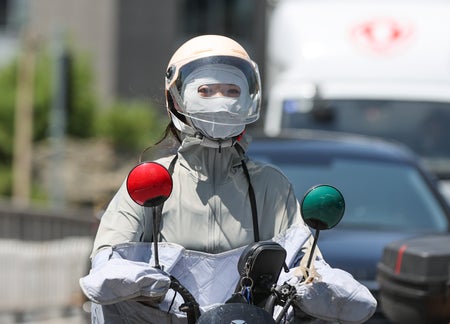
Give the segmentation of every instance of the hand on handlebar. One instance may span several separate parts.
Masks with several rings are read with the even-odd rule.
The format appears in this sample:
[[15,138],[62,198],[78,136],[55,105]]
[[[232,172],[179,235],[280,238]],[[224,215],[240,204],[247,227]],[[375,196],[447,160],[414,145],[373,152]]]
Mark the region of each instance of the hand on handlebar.
[[329,267],[324,261],[316,262],[317,269],[320,279],[311,282],[301,281],[294,277],[288,282],[295,287],[297,295],[293,303],[307,314],[319,318],[331,321],[350,323],[362,323],[371,317],[376,307],[376,301],[368,291],[366,287],[358,282],[348,273],[339,269]]
[[[170,287],[171,280],[168,274],[145,263],[127,260],[114,255],[103,262],[94,262],[96,265],[88,275],[80,279],[80,285],[84,293],[90,300],[103,305],[111,304],[130,299],[143,299],[158,303],[163,299]],[[102,257],[100,255],[95,257]]]

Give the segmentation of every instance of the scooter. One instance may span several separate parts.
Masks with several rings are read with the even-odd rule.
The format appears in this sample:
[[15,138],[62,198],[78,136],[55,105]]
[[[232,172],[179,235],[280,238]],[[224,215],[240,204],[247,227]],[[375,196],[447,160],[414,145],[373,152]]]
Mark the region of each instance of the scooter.
[[[175,278],[171,276],[171,288],[183,297],[184,303],[180,306],[180,310],[186,312],[189,324],[198,324],[215,323],[219,324],[240,323],[281,323],[285,317],[296,296],[296,289],[288,283],[277,284],[281,271],[288,271],[285,261],[286,252],[278,243],[271,241],[259,241],[251,244],[244,249],[238,263],[238,270],[241,278],[233,295],[223,304],[201,314],[199,305],[194,296]],[[345,208],[345,201],[340,191],[333,186],[321,184],[313,187],[305,194],[300,204],[302,217],[307,225],[315,230],[314,238],[305,269],[309,271],[319,236],[320,231],[331,229],[339,223],[343,216]],[[169,197],[173,186],[171,174],[164,166],[154,162],[142,162],[132,169],[127,178],[127,189],[131,198],[141,206],[160,208]],[[158,237],[158,231],[160,223],[158,213],[154,212],[153,223],[153,237]],[[155,267],[161,270],[158,257],[158,242],[154,240]],[[277,305],[281,310],[274,312]]]

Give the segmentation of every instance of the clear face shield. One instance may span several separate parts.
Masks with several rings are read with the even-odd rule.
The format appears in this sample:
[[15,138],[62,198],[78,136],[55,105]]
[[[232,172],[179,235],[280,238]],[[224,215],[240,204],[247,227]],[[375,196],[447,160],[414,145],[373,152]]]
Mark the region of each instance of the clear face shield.
[[194,128],[205,136],[214,139],[228,139],[241,134],[246,125],[256,121],[259,117],[261,95],[259,73],[256,65],[242,59],[231,57],[220,56],[199,59],[184,66],[180,69],[177,79],[169,90],[177,103],[177,110],[188,119]]

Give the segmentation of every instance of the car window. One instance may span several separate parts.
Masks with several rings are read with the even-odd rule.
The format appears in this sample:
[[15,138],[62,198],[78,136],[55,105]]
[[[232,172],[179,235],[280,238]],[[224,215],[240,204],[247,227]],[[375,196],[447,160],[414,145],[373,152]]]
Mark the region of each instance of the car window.
[[287,176],[293,184],[297,196],[300,200],[308,189],[317,184],[330,184],[336,186],[343,194],[346,201],[346,209],[343,221],[337,226],[344,227],[354,227],[378,229],[391,229],[409,231],[419,230],[442,231],[447,230],[447,220],[442,208],[417,170],[407,165],[360,160],[346,159],[336,159],[327,163],[303,162],[297,161],[290,163],[280,163],[276,164]]

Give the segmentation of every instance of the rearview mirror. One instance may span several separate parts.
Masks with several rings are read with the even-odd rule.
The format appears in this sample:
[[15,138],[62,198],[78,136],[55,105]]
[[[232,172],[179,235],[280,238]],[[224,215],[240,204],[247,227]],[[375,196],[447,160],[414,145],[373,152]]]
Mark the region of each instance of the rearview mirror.
[[328,185],[318,185],[311,188],[305,195],[301,203],[301,213],[304,220],[307,225],[317,230],[331,229],[338,224],[344,215],[345,207],[345,202],[343,196],[339,190],[332,186]]
[[154,207],[162,204],[166,200],[168,199],[172,191],[173,184],[171,175],[165,167],[155,162],[143,162],[133,168],[128,175],[126,184],[128,193],[132,199],[134,201],[138,204],[145,207]]

